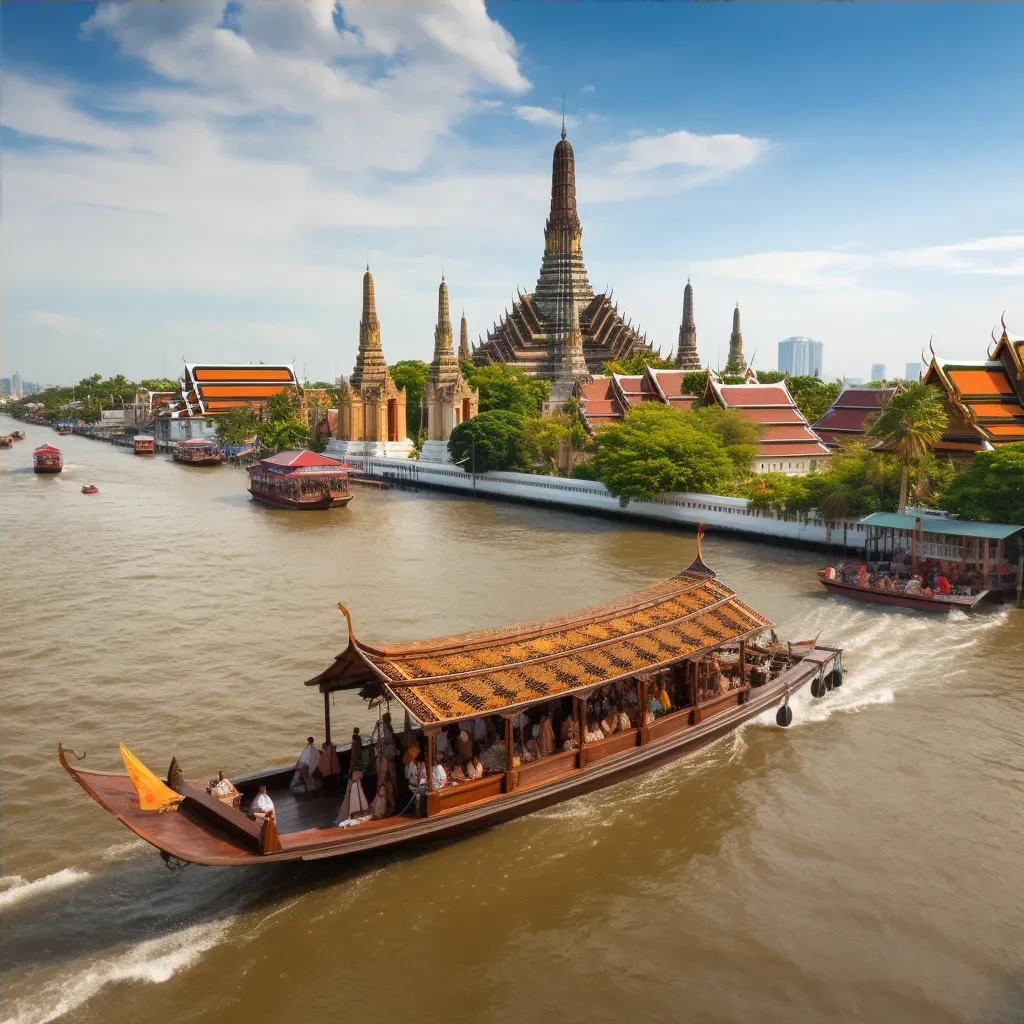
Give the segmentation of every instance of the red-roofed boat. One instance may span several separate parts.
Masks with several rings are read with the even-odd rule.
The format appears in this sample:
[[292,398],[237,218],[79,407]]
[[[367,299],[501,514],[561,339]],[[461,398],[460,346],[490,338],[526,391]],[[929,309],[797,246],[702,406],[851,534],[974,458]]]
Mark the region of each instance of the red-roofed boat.
[[33,451],[33,468],[36,473],[60,473],[63,468],[62,454],[60,450],[50,445],[44,444]]
[[279,453],[260,461],[249,467],[250,481],[249,491],[255,500],[286,508],[318,510],[347,506],[352,497],[349,485],[350,466],[330,457],[306,450],[293,450]]
[[[348,645],[322,672],[305,682],[322,698],[326,742],[309,789],[295,764],[233,777],[242,800],[221,801],[213,792],[218,782],[187,781],[175,758],[164,782],[122,747],[127,775],[84,769],[59,745],[60,764],[98,804],[166,856],[205,865],[245,865],[291,860],[312,860],[420,844],[500,823],[621,781],[689,754],[768,711],[781,727],[792,723],[791,697],[808,684],[815,699],[843,683],[840,649],[808,641],[788,647],[779,642],[769,621],[745,604],[701,559],[698,539],[697,557],[684,571],[635,593],[553,618],[424,641],[370,644],[356,638],[347,609]],[[360,761],[353,768],[347,747],[330,747],[332,693],[343,690],[406,714],[406,729],[392,732],[389,715],[362,744]],[[417,762],[434,763],[449,756],[452,773],[420,772]],[[610,720],[613,706],[617,715],[608,729],[594,724],[599,712]],[[461,769],[474,755],[479,773],[466,777]],[[349,801],[354,786],[364,787],[363,800]]]
[[222,462],[223,454],[220,448],[215,443],[202,439],[192,439],[178,443],[173,452],[173,459],[184,464],[195,465],[216,465]]
[[14,439],[12,435],[0,435],[0,448],[9,448],[13,447]]

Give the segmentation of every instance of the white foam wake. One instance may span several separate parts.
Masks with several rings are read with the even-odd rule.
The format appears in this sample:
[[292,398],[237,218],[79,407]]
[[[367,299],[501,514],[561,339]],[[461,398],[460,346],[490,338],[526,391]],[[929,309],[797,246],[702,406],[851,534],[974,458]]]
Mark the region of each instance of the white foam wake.
[[230,927],[230,919],[190,927],[156,939],[146,941],[117,954],[94,962],[74,975],[47,985],[31,999],[21,1000],[2,1024],[47,1024],[77,1009],[108,985],[125,982],[164,983],[179,971],[192,965],[206,952],[221,942]]
[[1,880],[4,884],[0,896],[0,909],[9,907],[25,900],[53,891],[77,884],[89,877],[89,873],[75,868],[66,868],[52,874],[27,882],[20,876],[6,876]]
[[101,855],[104,861],[117,861],[128,858],[138,851],[150,845],[143,839],[137,839],[115,844],[107,848]]

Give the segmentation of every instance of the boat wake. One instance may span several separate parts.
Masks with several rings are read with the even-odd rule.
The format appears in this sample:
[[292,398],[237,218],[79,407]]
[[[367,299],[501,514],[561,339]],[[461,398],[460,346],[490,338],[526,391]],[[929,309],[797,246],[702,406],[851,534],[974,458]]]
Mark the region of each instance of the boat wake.
[[69,977],[49,983],[33,996],[14,1005],[9,1016],[4,1018],[3,1024],[46,1024],[74,1011],[109,985],[126,982],[164,983],[179,971],[192,965],[205,953],[223,941],[232,921],[227,919],[189,927],[162,937],[145,941],[116,954],[93,962]]
[[0,877],[0,909],[4,909],[27,900],[78,884],[89,877],[89,872],[74,868],[66,868],[35,880],[27,881],[18,875]]
[[123,860],[132,856],[136,853],[144,849],[149,848],[149,844],[143,839],[136,839],[112,845],[105,850],[101,855],[102,859],[107,862],[114,862]]

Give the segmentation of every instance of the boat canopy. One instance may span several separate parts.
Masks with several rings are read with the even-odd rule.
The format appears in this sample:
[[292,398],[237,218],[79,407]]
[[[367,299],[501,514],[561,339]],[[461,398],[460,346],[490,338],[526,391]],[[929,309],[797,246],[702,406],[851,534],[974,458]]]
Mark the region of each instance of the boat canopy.
[[297,450],[283,451],[267,458],[260,460],[261,464],[285,468],[315,468],[344,469],[348,468],[345,463],[325,455],[303,449]]
[[558,617],[431,640],[378,646],[356,640],[348,611],[340,606],[348,621],[349,645],[324,672],[305,683],[323,692],[360,687],[365,698],[384,693],[400,702],[420,724],[429,726],[503,712],[547,699],[559,698],[665,666],[732,641],[759,633],[773,624],[747,606],[701,560],[699,542],[695,562],[677,575],[633,594]]
[[1024,530],[1024,526],[1018,525],[968,521],[938,516],[916,516],[894,513],[876,512],[860,520],[860,525],[910,531],[914,530],[916,521],[920,520],[920,528],[921,532],[963,537],[986,538],[992,540],[1000,540]]

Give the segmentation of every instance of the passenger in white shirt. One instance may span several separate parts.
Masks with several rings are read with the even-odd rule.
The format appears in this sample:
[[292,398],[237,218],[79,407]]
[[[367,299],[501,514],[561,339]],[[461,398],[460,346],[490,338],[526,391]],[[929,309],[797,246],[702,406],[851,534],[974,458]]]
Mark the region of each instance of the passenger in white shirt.
[[447,782],[447,773],[443,765],[441,756],[438,755],[433,769],[433,773],[432,777],[433,785],[435,791],[443,789]]
[[258,821],[261,821],[268,816],[274,815],[275,811],[274,805],[268,794],[265,786],[260,786],[258,793],[251,803],[250,810],[250,815]]

